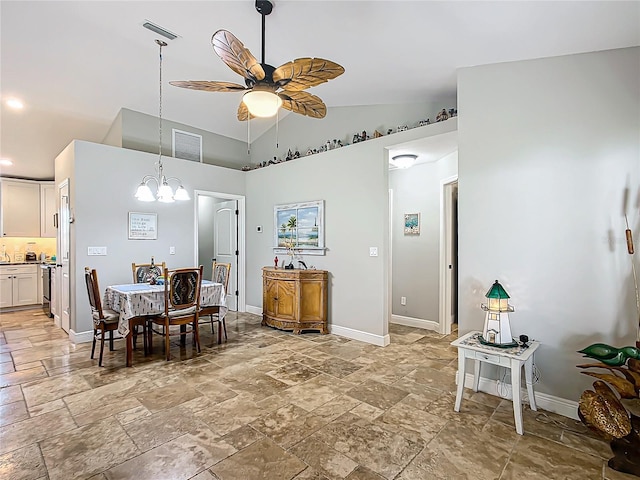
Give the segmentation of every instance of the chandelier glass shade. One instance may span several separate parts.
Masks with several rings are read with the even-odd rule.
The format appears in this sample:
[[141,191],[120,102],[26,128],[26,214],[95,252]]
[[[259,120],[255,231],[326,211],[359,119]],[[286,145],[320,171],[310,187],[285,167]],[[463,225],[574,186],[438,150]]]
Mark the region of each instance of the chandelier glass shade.
[[[177,200],[180,201],[190,200],[190,197],[186,189],[184,188],[180,179],[176,177],[166,177],[163,172],[162,151],[162,47],[168,45],[163,41],[155,39],[155,41],[159,46],[160,51],[159,100],[159,156],[156,165],[156,174],[144,176],[136,191],[135,196],[139,201],[148,202],[158,201],[164,203],[171,203]],[[178,185],[175,193],[169,183],[170,181],[174,182]],[[152,185],[155,189],[155,195],[151,187]]]
[[271,91],[267,90],[257,90],[255,89],[244,94],[243,101],[252,116],[264,118],[273,117],[282,105],[282,100],[278,95]]

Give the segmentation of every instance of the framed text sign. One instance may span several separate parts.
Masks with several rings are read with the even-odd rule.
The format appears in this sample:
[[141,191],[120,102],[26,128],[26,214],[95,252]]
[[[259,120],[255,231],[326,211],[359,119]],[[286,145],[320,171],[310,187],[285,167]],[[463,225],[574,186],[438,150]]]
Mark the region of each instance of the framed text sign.
[[157,213],[149,213],[129,212],[128,229],[128,239],[134,239],[153,240],[157,239]]

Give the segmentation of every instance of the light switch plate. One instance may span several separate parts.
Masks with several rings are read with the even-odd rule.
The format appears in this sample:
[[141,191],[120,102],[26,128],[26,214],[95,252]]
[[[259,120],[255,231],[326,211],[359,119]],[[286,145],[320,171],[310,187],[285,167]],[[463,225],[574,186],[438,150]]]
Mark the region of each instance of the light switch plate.
[[88,255],[91,256],[106,256],[107,254],[107,247],[105,246],[99,247],[95,246],[91,247],[92,246],[88,247]]
[[376,247],[370,247],[370,256],[373,257],[377,257],[378,255],[378,248]]
[[170,246],[169,250],[169,254],[171,255],[175,255],[175,246]]

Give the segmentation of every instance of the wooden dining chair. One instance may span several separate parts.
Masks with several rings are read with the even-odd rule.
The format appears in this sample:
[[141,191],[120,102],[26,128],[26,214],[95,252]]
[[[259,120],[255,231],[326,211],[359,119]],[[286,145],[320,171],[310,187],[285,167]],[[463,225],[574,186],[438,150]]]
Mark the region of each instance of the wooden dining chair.
[[93,341],[90,359],[93,359],[98,335],[100,335],[100,353],[98,366],[102,366],[105,332],[109,332],[109,348],[113,352],[113,331],[118,328],[119,318],[119,313],[113,310],[102,308],[101,296],[98,281],[97,271],[85,266],[85,281],[91,309],[94,327],[93,332]]
[[[181,343],[185,344],[184,340],[187,334],[193,333],[193,343],[200,353],[200,344],[198,324],[201,294],[200,296],[203,266],[196,268],[164,269],[164,298],[165,306],[163,314],[151,318],[151,326],[148,331],[148,341],[149,349],[152,350],[152,335],[155,333],[164,337],[166,360],[170,360],[170,336],[181,335]],[[171,332],[171,326],[180,326],[179,331]],[[162,326],[163,330],[155,330],[152,325]]]
[[[144,283],[148,282],[148,276],[152,267],[152,263],[146,263],[140,264],[136,263],[132,263],[133,283]],[[157,278],[162,277],[164,273],[166,266],[165,261],[160,263],[154,263],[154,272]]]
[[[201,323],[205,323],[210,322],[212,334],[214,334],[214,328],[213,324],[214,320],[214,315],[216,315],[216,321],[218,324],[218,344],[220,344],[222,340],[222,330],[224,330],[224,337],[226,342],[227,336],[225,317],[220,315],[220,306],[215,305],[213,306],[207,306],[202,308],[200,314]],[[231,267],[231,263],[218,263],[213,260],[212,267],[212,281],[215,283],[222,283],[224,287],[224,294],[228,294],[228,286]],[[205,318],[208,314],[209,320]]]

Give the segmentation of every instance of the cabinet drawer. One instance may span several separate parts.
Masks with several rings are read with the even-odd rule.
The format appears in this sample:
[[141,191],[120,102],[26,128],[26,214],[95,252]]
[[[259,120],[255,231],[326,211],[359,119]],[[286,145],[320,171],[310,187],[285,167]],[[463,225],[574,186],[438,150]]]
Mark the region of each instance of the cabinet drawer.
[[12,275],[19,274],[38,274],[38,264],[22,264],[20,265],[6,265],[0,266],[0,274],[8,274]]
[[476,351],[471,350],[467,350],[465,354],[465,358],[470,358],[497,365],[510,366],[510,359],[499,355]]

